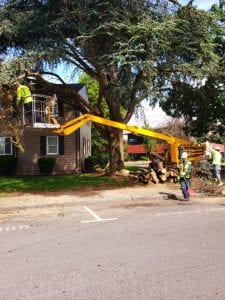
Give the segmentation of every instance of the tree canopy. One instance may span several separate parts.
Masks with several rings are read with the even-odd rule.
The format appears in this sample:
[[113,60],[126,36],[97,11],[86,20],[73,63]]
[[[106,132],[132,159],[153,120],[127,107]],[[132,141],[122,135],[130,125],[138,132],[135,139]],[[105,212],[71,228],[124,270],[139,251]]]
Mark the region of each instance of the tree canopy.
[[211,9],[211,13],[217,22],[217,25],[211,33],[215,47],[214,48],[214,52],[218,58],[218,62],[214,69],[202,78],[190,79],[183,81],[176,81],[172,82],[172,87],[168,92],[166,99],[161,100],[161,106],[167,113],[169,115],[176,117],[184,117],[186,121],[186,131],[190,134],[202,140],[209,138],[213,141],[224,143],[225,139],[225,135],[224,131],[225,125],[225,76],[225,59],[224,61],[225,45],[224,39],[225,33],[225,1],[221,0],[218,5],[214,5]]
[[[87,112],[106,117],[104,107],[107,106],[108,117],[113,120],[126,123],[130,120],[136,106],[144,99],[149,98],[151,104],[162,99],[167,99],[169,89],[171,94],[175,86],[174,82],[185,83],[193,79],[199,80],[214,74],[217,68],[218,56],[214,51],[215,45],[212,34],[215,23],[213,16],[192,6],[192,0],[187,6],[182,6],[176,1],[161,0],[157,1],[151,0],[114,0],[110,1],[102,0],[57,0],[39,0],[19,1],[7,0],[2,3],[0,14],[0,53],[7,53],[10,49],[16,55],[32,61],[36,69],[44,71],[45,63],[56,64],[61,61],[73,65],[75,69],[81,70],[97,81],[99,86],[99,92],[97,102],[95,106],[82,104],[78,107],[83,114]],[[123,168],[121,141],[122,135],[120,131],[112,128],[104,128],[104,134],[109,141],[110,157],[110,165],[114,170]],[[82,100],[76,98],[76,103]]]

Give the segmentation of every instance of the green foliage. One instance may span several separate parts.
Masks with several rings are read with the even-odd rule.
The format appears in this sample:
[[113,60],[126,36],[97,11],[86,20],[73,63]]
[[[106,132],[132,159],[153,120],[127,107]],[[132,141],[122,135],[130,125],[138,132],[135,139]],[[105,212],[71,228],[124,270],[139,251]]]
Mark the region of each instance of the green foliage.
[[[0,63],[0,92],[2,83],[3,85],[6,84],[12,87],[13,87],[13,84],[18,78],[22,73],[22,71],[26,68],[30,67],[32,64],[30,59],[22,57],[14,57],[13,59],[7,60],[2,60]],[[21,83],[24,83],[21,81],[20,79]]]
[[140,171],[140,167],[138,166],[126,166],[125,164],[125,169],[131,172],[135,172]]
[[14,174],[16,170],[17,158],[16,158],[12,156],[6,155],[4,156],[0,156],[0,175],[12,175]]
[[[18,1],[8,0],[1,10],[0,19],[0,29],[3,47],[2,52],[7,46],[24,51],[25,56],[32,56],[37,61],[56,62],[62,60],[72,63],[98,81],[100,98],[104,96],[107,104],[110,118],[116,119],[121,118],[121,108],[125,109],[130,114],[138,103],[152,93],[155,85],[155,79],[163,84],[175,76],[181,78],[185,76],[203,76],[215,66],[216,58],[213,52],[212,38],[208,29],[213,26],[213,20],[210,15],[191,6],[178,7],[169,1],[166,7],[164,1],[144,1],[140,0],[124,1],[105,1],[99,0],[91,1],[87,0],[67,1],[60,0],[53,4],[54,1],[41,1],[32,0],[26,3],[22,0]],[[101,114],[103,109],[98,105],[98,110]]]
[[[161,99],[167,98],[168,94],[163,92],[166,87],[175,88],[172,82],[187,82],[194,79],[203,80],[208,74],[212,76],[217,69],[218,57],[214,50],[213,38],[214,30],[214,20],[211,14],[199,10],[192,6],[191,2],[186,6],[177,5],[175,1],[136,0],[126,1],[87,0],[65,1],[8,0],[2,5],[0,13],[0,25],[1,39],[0,52],[5,52],[9,49],[17,50],[17,54],[27,57],[32,57],[35,64],[40,68],[44,62],[55,64],[59,61],[63,61],[86,73],[98,82],[98,96],[94,105],[79,103],[78,107],[82,109],[82,113],[88,112],[104,117],[108,117],[112,120],[127,123],[130,119],[137,105],[144,99],[151,98],[151,103],[157,102]],[[114,159],[110,158],[110,164],[119,162],[116,166],[109,166],[115,169],[121,165],[122,157],[118,140],[119,131],[111,128],[97,128],[108,142],[110,155],[121,155]]]
[[[161,106],[168,115],[175,117],[184,117],[185,121],[185,132],[196,137],[201,141],[203,141],[208,138],[215,142],[224,143],[225,139],[225,117],[225,95],[224,90],[225,78],[224,74],[225,68],[225,62],[224,58],[225,50],[225,44],[224,40],[225,30],[225,8],[224,1],[220,1],[219,5],[214,5],[211,10],[216,20],[217,18],[217,26],[213,26],[207,34],[211,34],[213,43],[210,48],[203,50],[206,56],[209,52],[216,56],[218,62],[216,67],[210,70],[206,69],[206,74],[204,78],[199,77],[193,78],[187,77],[182,81],[174,80],[172,83],[172,87],[167,94],[168,96],[161,101]],[[193,26],[199,19],[193,18]],[[196,23],[195,29],[201,30]],[[202,22],[207,22],[204,18]],[[196,38],[200,34],[196,32],[197,33]]]
[[[96,107],[97,105],[99,93],[99,85],[97,81],[92,79],[91,77],[86,74],[82,74],[79,79],[79,82],[85,84],[87,88],[88,92],[88,99],[92,106]],[[97,129],[96,128],[94,124],[93,123],[92,132],[92,152],[93,156],[98,156],[100,152],[101,153],[107,153],[108,151],[108,144],[107,140],[101,132]],[[105,116],[109,115],[108,114],[107,110],[108,110],[106,103],[104,101],[104,104],[102,104],[102,108]]]
[[84,170],[89,173],[89,172],[93,172],[95,170],[96,162],[96,157],[92,156],[85,158],[84,163]]
[[86,172],[92,172],[96,170],[96,168],[105,168],[108,162],[108,155],[100,154],[96,155],[93,155],[87,158],[85,158],[84,163],[84,168]]
[[[147,148],[147,151],[151,152],[155,152],[156,148],[157,140],[149,137],[144,137],[143,140],[143,144],[145,148],[146,150]],[[145,129],[152,130],[152,129],[149,125],[149,124],[145,122],[144,127]]]
[[55,158],[51,157],[47,157],[45,158],[39,158],[38,161],[38,166],[41,173],[45,175],[49,175],[53,170],[53,168],[55,164],[56,161]]
[[144,156],[141,156],[140,159],[142,161],[148,161],[148,157]]

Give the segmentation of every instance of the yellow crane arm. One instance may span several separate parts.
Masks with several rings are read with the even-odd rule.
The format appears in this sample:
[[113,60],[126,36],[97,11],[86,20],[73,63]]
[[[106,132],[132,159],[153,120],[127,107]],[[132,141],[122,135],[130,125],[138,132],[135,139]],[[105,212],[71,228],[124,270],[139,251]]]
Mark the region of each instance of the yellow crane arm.
[[174,137],[170,135],[165,134],[135,126],[128,125],[120,122],[114,121],[100,117],[89,114],[85,114],[64,123],[58,130],[54,131],[62,135],[67,135],[71,134],[86,123],[91,122],[97,123],[102,125],[116,128],[129,131],[139,135],[146,136],[166,141],[171,144],[171,143],[175,143],[183,145],[187,145],[191,143],[191,142],[186,140]]
[[174,137],[170,135],[165,134],[142,128],[136,126],[132,126],[119,122],[114,121],[100,117],[89,114],[85,114],[78,117],[68,121],[61,125],[60,129],[54,130],[54,132],[63,135],[67,135],[71,134],[79,128],[85,124],[89,122],[93,122],[102,125],[129,131],[138,135],[146,136],[166,141],[168,143],[171,145],[171,162],[178,162],[179,153],[178,149],[180,145],[188,146],[192,143],[186,140]]

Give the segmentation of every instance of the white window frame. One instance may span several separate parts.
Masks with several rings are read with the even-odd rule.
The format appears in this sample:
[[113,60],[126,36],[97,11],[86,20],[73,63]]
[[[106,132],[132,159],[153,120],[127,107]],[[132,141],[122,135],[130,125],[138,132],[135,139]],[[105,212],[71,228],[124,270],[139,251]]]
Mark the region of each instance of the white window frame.
[[[57,136],[46,136],[46,151],[47,155],[59,155],[59,137]],[[49,142],[49,138],[55,138],[57,142],[57,144],[55,145],[50,145]],[[49,151],[49,147],[51,146],[55,146],[57,147],[56,151],[57,149],[56,154],[54,151],[54,153]]]
[[87,154],[87,142],[86,138],[83,138],[83,155],[86,156]]
[[83,154],[85,157],[89,156],[91,152],[90,149],[91,151],[90,146],[90,140],[86,138],[83,138]]
[[[0,139],[4,139],[4,153],[0,153],[0,156],[11,155],[13,154],[12,141],[11,143],[12,137],[0,137]],[[5,153],[6,143],[6,139],[10,139],[10,153]]]
[[91,151],[90,144],[91,144],[89,138],[87,141],[87,155],[90,155]]

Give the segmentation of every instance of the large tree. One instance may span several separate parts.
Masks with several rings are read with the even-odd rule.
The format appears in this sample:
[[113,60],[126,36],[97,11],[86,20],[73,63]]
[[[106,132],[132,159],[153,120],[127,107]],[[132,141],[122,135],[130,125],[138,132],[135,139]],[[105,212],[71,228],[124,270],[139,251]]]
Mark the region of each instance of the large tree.
[[218,25],[213,32],[212,36],[215,46],[215,53],[218,58],[218,62],[217,66],[213,71],[206,74],[204,78],[186,78],[185,80],[179,81],[174,80],[167,91],[167,97],[161,100],[161,106],[167,114],[176,117],[183,117],[186,123],[185,128],[188,133],[202,140],[208,138],[215,142],[225,143],[225,59],[225,7],[225,0],[220,0],[218,4],[213,5],[210,12],[217,21]]
[[[144,99],[148,97],[152,101],[161,94],[165,96],[163,90],[165,86],[171,86],[170,81],[179,81],[188,78],[202,78],[213,71],[217,64],[217,58],[213,51],[214,46],[209,28],[212,29],[214,21],[211,15],[192,7],[192,0],[187,6],[182,6],[175,0],[131,0],[127,1],[121,0],[73,0],[31,0],[27,1],[21,0],[4,0],[0,12],[0,50],[5,53],[9,49],[13,49],[17,55],[31,57],[39,69],[44,67],[43,62],[54,64],[63,61],[86,73],[98,82],[100,88],[96,106],[86,104],[78,97],[74,97],[73,105],[77,107],[82,113],[92,113],[106,118],[103,106],[107,106],[108,117],[112,120],[127,123],[130,119],[136,106]],[[117,170],[123,168],[123,154],[122,132],[114,128],[105,127],[102,131],[109,144],[110,169]]]

